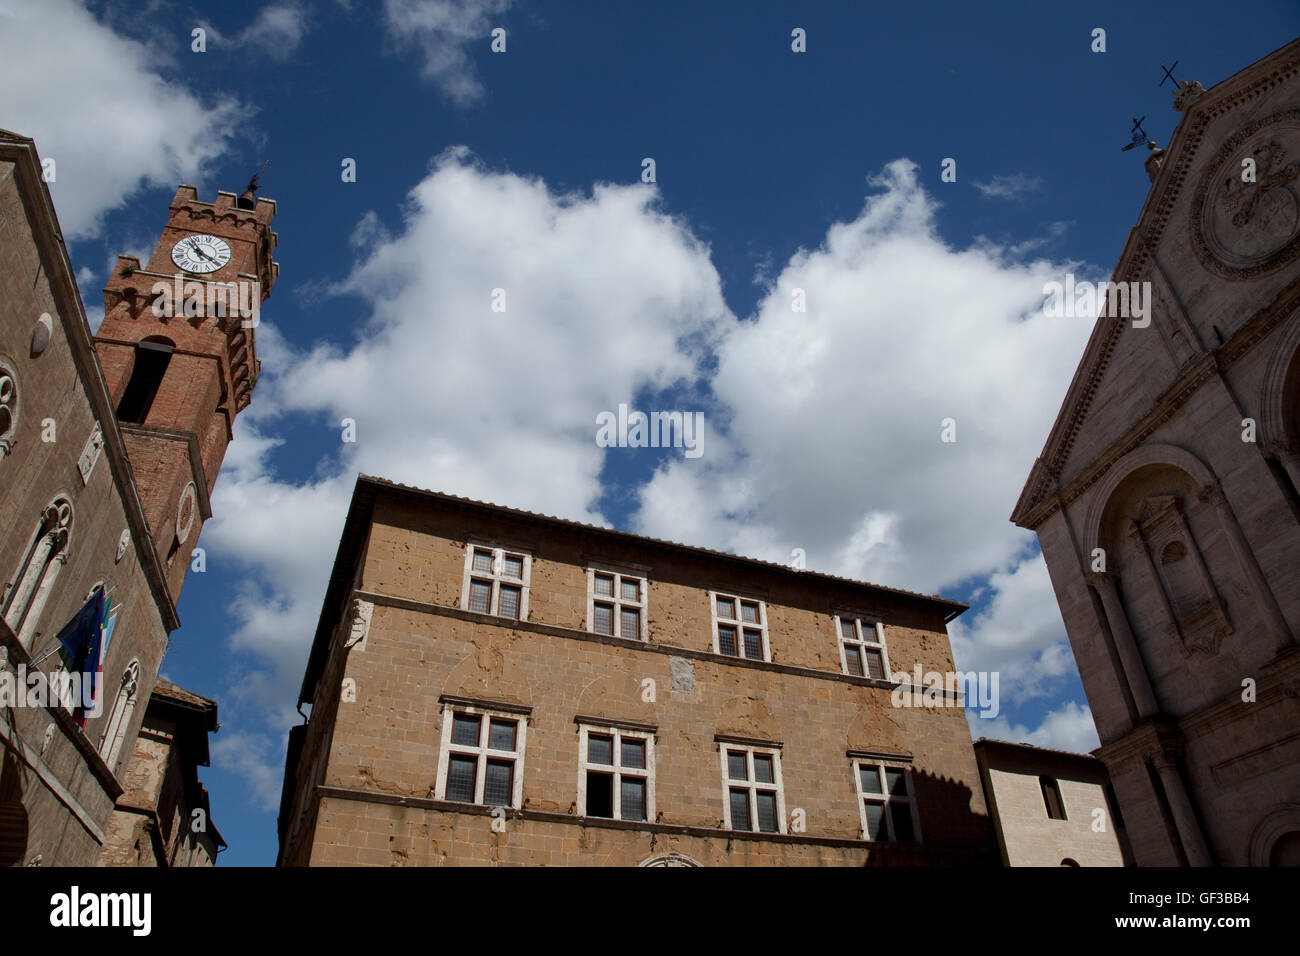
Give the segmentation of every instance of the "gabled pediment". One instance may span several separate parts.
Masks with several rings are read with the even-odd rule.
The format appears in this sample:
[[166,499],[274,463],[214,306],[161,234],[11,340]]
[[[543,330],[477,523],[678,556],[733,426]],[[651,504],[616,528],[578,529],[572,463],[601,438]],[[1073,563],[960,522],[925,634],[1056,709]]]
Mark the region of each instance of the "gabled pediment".
[[[1143,440],[1139,425],[1145,419],[1166,417],[1212,371],[1213,351],[1224,346],[1234,333],[1181,301],[1187,286],[1286,275],[1278,270],[1300,257],[1300,170],[1290,179],[1288,163],[1300,161],[1300,96],[1279,103],[1277,88],[1287,84],[1300,90],[1300,40],[1296,40],[1203,93],[1185,90],[1176,103],[1187,109],[1166,150],[1157,159],[1153,184],[1135,227],[1131,229],[1112,276],[1112,283],[1144,283],[1146,316],[1110,315],[1103,300],[1095,303],[1102,316],[1097,319],[1056,420],[1023,489],[1011,520],[1032,529],[1056,508],[1051,496],[1060,489],[1068,501],[1083,490],[1072,487],[1081,475],[1085,488],[1106,464]],[[1238,154],[1253,158],[1265,178],[1245,189],[1234,179]],[[1169,279],[1170,261],[1196,271]],[[1288,217],[1294,198],[1297,215]]]

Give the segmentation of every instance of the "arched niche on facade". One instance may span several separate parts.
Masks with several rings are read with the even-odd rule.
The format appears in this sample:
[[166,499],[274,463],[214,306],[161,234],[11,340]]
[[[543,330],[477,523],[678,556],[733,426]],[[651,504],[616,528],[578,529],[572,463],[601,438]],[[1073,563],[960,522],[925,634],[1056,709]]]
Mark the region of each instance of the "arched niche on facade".
[[1185,656],[1198,652],[1214,655],[1234,630],[1224,587],[1241,587],[1230,549],[1226,546],[1215,505],[1203,496],[1204,489],[1217,486],[1209,469],[1191,453],[1174,445],[1152,445],[1136,450],[1115,465],[1099,489],[1088,515],[1087,540],[1104,555],[1106,572],[1122,594],[1132,630],[1151,656],[1158,656],[1175,647]]
[[673,851],[668,853],[661,854],[648,858],[637,865],[640,867],[701,867],[701,863],[685,855]]
[[1260,387],[1258,399],[1259,415],[1257,438],[1265,457],[1293,507],[1300,515],[1300,311],[1289,319],[1284,333],[1274,349]]
[[1300,866],[1300,805],[1290,804],[1278,807],[1266,815],[1256,826],[1252,834],[1249,849],[1249,864],[1253,866]]
[[1275,346],[1260,386],[1259,401],[1260,414],[1259,439],[1266,448],[1272,443],[1280,440],[1289,441],[1293,450],[1300,451],[1296,444],[1300,437],[1300,311],[1288,318],[1283,334]]

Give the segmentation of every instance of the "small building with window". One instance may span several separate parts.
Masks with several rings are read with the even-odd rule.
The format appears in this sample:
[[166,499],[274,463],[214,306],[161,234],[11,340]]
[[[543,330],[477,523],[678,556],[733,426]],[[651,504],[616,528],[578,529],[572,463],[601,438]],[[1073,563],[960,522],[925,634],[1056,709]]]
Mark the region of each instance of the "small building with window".
[[107,833],[100,864],[110,866],[213,867],[218,853],[227,846],[213,823],[208,792],[198,778],[197,767],[209,765],[209,734],[218,730],[217,703],[174,684],[160,675],[154,685],[123,781],[124,792],[119,796]]
[[1128,836],[1103,762],[1092,756],[1042,748],[1026,744],[980,738],[974,745],[981,780],[1004,866],[1122,866],[1131,864]]
[[954,671],[946,625],[966,608],[958,602],[607,529],[359,476],[299,696],[310,717],[290,734],[280,818],[280,865],[995,865],[994,841],[961,703],[957,695],[927,695],[926,706],[895,692],[911,673]]

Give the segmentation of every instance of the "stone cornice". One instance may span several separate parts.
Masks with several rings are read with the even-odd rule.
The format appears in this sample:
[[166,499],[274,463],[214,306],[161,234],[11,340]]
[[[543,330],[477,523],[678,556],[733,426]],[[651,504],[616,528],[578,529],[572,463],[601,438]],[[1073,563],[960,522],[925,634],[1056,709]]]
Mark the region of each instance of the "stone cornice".
[[903,687],[915,688],[915,694],[930,694],[956,700],[958,696],[941,687],[935,688],[866,677],[861,677],[797,665],[745,659],[675,645],[618,638],[549,624],[511,619],[468,611],[453,607],[354,589],[351,596],[374,605],[445,617],[507,629],[541,634],[622,648],[629,653],[645,653],[688,658],[734,667],[766,671],[891,691]]
[[[1218,699],[1191,713],[1176,720],[1162,716],[1143,721],[1113,740],[1107,742],[1092,753],[1111,766],[1134,759],[1158,759],[1180,756],[1184,738],[1197,738],[1209,731],[1222,731],[1239,720],[1254,717],[1258,708],[1277,704],[1300,693],[1300,651],[1294,651],[1275,658],[1259,667],[1260,678],[1256,687],[1256,699],[1249,703],[1242,700],[1242,688],[1235,688]],[[1248,732],[1243,739],[1251,738]]]
[[881,843],[852,838],[823,837],[801,833],[772,833],[726,829],[714,827],[641,821],[622,821],[603,818],[583,817],[559,812],[484,806],[344,787],[323,785],[316,787],[317,798],[354,801],[472,816],[491,816],[500,809],[511,820],[533,821],[591,828],[699,837],[714,840],[820,846],[917,856],[922,859],[935,854],[957,854],[981,861],[990,851],[983,845],[921,843],[911,844]]
[[[1188,366],[1142,418],[1089,465],[1058,489],[1046,489],[1047,482],[1058,480],[1041,458],[1036,463],[1011,521],[1021,527],[1035,529],[1060,508],[1076,500],[1103,476],[1115,462],[1142,444],[1174,415],[1199,388],[1237,362],[1300,306],[1300,282],[1288,287],[1238,329],[1225,344],[1205,354]],[[1030,488],[1037,481],[1038,488]]]

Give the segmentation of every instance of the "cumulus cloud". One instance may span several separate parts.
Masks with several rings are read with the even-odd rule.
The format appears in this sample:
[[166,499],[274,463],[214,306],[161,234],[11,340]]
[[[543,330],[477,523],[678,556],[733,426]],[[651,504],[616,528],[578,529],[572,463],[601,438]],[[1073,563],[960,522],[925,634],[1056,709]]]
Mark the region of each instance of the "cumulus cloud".
[[477,43],[488,49],[491,29],[503,25],[492,19],[509,9],[512,0],[384,0],[384,22],[387,33],[400,47],[414,49],[422,59],[422,75],[433,83],[454,104],[466,106],[482,98],[484,91],[470,56],[471,45]]
[[[691,539],[773,560],[786,560],[794,547],[804,548],[809,566],[873,582],[932,592],[1015,567],[1028,538],[1007,519],[1073,372],[1091,324],[1047,319],[1038,308],[1044,284],[1063,268],[1046,260],[1021,262],[985,242],[968,249],[952,249],[934,232],[935,203],[917,183],[915,164],[900,159],[870,181],[875,190],[853,222],[833,224],[820,248],[795,254],[784,267],[751,320],[736,325],[719,347],[713,394],[730,416],[726,442],[714,441],[702,460],[670,462],[658,471],[643,493],[637,530],[671,538],[689,528]],[[943,422],[952,419],[956,441],[943,442]],[[791,307],[801,294],[808,311]]]
[[276,742],[261,735],[240,733],[227,730],[212,737],[210,747],[213,766],[242,777],[249,785],[248,801],[263,812],[274,812],[279,804],[282,786],[284,756],[281,741],[278,749]]
[[1013,724],[1004,715],[991,720],[979,718],[974,711],[966,711],[973,737],[986,737],[1076,753],[1089,753],[1101,745],[1089,709],[1075,701],[1067,701],[1064,705],[1047,713],[1037,728],[1031,730],[1023,724]]
[[1060,679],[1072,674],[1075,666],[1060,612],[1041,552],[1035,548],[1033,553],[1006,570],[993,572],[988,579],[989,601],[972,617],[969,613],[949,625],[954,657],[959,668],[964,671],[999,672],[1002,692],[1012,691],[1016,699],[1027,700],[1048,695],[1060,685]]
[[55,160],[55,180],[49,183],[64,234],[74,239],[96,235],[103,215],[127,203],[135,192],[146,186],[174,187],[176,181],[198,181],[206,161],[223,153],[234,134],[241,107],[231,98],[200,99],[181,84],[169,81],[158,69],[158,52],[113,31],[72,0],[0,0],[0,120],[6,128],[35,139],[42,158]]

